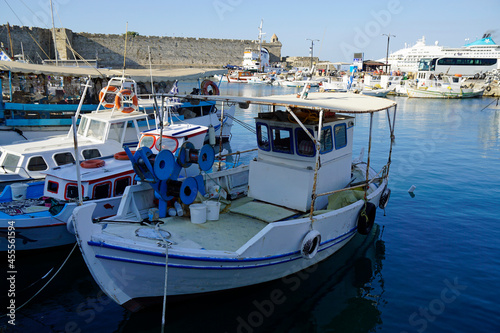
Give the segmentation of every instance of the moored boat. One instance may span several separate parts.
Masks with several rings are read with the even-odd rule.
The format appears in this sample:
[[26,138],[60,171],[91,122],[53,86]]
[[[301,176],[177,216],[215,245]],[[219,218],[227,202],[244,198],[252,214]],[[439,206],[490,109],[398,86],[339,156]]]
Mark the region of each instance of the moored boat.
[[[366,235],[373,226],[377,206],[385,208],[389,196],[388,181],[390,161],[377,173],[371,166],[369,155],[366,163],[352,159],[354,118],[351,114],[385,111],[394,108],[393,119],[396,111],[395,103],[389,100],[351,94],[310,93],[301,98],[291,95],[255,98],[249,97],[215,96],[214,100],[223,103],[254,104],[268,106],[270,112],[260,112],[255,120],[258,154],[248,165],[208,171],[212,161],[208,153],[193,151],[174,159],[168,151],[159,151],[156,155],[146,149],[139,149],[131,159],[142,183],[127,187],[117,216],[92,224],[93,203],[78,207],[73,216],[78,243],[88,267],[101,289],[113,300],[131,310],[136,310],[165,296],[191,295],[248,286],[280,278],[309,267],[327,258],[346,244],[358,232]],[[182,176],[184,168],[199,162],[202,173],[194,178]],[[168,216],[167,212],[181,200],[184,206],[183,216]],[[194,204],[198,191],[204,198],[205,203]],[[394,125],[390,121],[390,137],[394,136]],[[210,200],[206,200],[210,193],[218,193]],[[117,272],[127,280],[114,278]]]
[[[0,195],[0,234],[7,234],[11,222],[15,228],[15,243],[16,251],[33,250],[67,245],[75,242],[74,231],[72,224],[67,225],[73,211],[79,203],[77,168],[79,169],[82,201],[86,203],[91,202],[95,204],[95,209],[92,216],[93,219],[109,217],[116,214],[124,191],[127,186],[136,183],[134,179],[135,175],[133,167],[124,151],[120,151],[113,155],[83,161],[80,166],[73,164],[67,164],[46,172],[45,181],[7,185]],[[161,147],[170,151],[175,155],[179,154],[186,140],[195,148],[199,149],[203,146],[208,127],[190,124],[173,124],[161,129],[156,129],[142,133],[138,147],[146,147],[156,152]],[[0,238],[0,251],[7,251],[7,237]]]

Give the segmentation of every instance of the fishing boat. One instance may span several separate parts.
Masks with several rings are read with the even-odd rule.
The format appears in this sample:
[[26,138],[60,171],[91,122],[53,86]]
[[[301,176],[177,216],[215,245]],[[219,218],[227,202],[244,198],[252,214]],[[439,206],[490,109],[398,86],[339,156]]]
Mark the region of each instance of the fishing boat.
[[[7,185],[0,194],[0,234],[7,235],[9,230],[9,222],[15,226],[15,245],[16,251],[34,250],[67,245],[75,242],[74,231],[71,224],[67,224],[74,209],[83,202],[93,202],[96,207],[92,215],[93,219],[109,217],[116,214],[124,191],[127,186],[136,183],[134,179],[135,175],[133,167],[123,150],[113,155],[85,160],[78,166],[72,163],[47,171],[45,181]],[[203,145],[209,128],[204,126],[189,124],[173,124],[160,129],[143,132],[138,146],[152,149],[155,153],[161,147],[170,151],[175,155],[179,154],[183,146],[187,142],[195,148],[200,149]],[[7,237],[1,237],[0,242],[0,251],[7,251]],[[83,192],[78,194],[78,171],[80,175],[80,186]],[[83,198],[80,203],[79,197]]]
[[463,78],[459,73],[453,76],[447,75],[435,75],[428,71],[425,71],[417,73],[417,80],[406,85],[406,90],[408,97],[415,98],[439,98],[452,99],[473,98],[482,97],[485,90],[484,87],[475,88],[473,83],[468,84],[465,78]]
[[[307,268],[329,257],[350,241],[356,233],[367,234],[373,228],[377,206],[385,209],[389,198],[388,178],[392,148],[391,139],[388,162],[377,173],[370,164],[373,113],[380,111],[387,112],[390,138],[394,138],[395,101],[347,93],[308,93],[310,94],[259,97],[210,96],[192,98],[210,98],[222,104],[259,105],[263,110],[255,119],[257,154],[248,165],[215,165],[209,149],[187,151],[176,158],[167,150],[161,150],[156,154],[146,148],[138,149],[130,159],[141,182],[126,188],[116,216],[97,222],[91,220],[96,205],[91,203],[76,208],[72,218],[79,246],[90,272],[102,290],[114,301],[134,312],[163,298],[199,294],[243,287],[277,279]],[[355,114],[368,113],[370,117],[370,136],[367,161],[363,162],[363,154],[352,160]],[[182,203],[183,216],[167,214],[177,203]],[[199,175],[184,175],[184,168],[198,166]]]
[[[112,78],[109,82],[108,86],[102,89],[99,97],[100,103],[97,109],[93,112],[75,116],[81,118],[78,128],[77,137],[79,144],[79,159],[82,160],[112,155],[122,150],[123,145],[136,145],[141,136],[141,131],[151,129],[151,126],[158,127],[161,122],[182,122],[214,127],[217,138],[223,141],[228,141],[230,137],[234,108],[227,109],[222,123],[218,120],[221,114],[211,103],[185,103],[178,101],[159,100],[162,112],[155,114],[146,112],[139,109],[139,100],[136,94],[136,84],[134,80],[126,78]],[[47,171],[75,161],[72,128],[67,134],[35,140],[27,140],[0,146],[0,183],[31,180],[44,178]],[[212,81],[202,85],[202,93],[208,93],[217,87]],[[146,101],[146,105],[153,104]],[[86,98],[84,92],[82,99]]]
[[[83,160],[111,155],[122,150],[122,146],[129,144],[133,145],[138,143],[141,130],[150,128],[149,121],[150,117],[144,112],[139,111],[133,79],[110,79],[108,86],[101,91],[99,107],[94,112],[80,115],[76,113],[76,118],[81,117],[77,133],[79,145],[79,159]],[[74,148],[73,129],[71,128],[67,135],[59,135],[37,140],[28,140],[1,146],[0,151],[0,183],[41,179],[45,178],[45,173],[53,169],[75,161]],[[81,100],[82,105],[86,91],[85,90]]]

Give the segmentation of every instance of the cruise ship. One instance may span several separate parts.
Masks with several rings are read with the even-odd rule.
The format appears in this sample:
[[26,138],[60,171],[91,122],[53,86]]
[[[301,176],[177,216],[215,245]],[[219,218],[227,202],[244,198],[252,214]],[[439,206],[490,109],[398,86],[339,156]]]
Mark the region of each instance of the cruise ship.
[[[472,58],[500,59],[500,46],[495,43],[489,33],[485,33],[482,38],[473,42],[467,44],[462,47],[454,48],[440,46],[436,41],[434,45],[426,45],[425,38],[419,39],[415,45],[401,49],[389,55],[388,62],[392,71],[411,72],[416,72],[418,68],[419,60],[423,58],[459,57]],[[385,63],[387,59],[383,58],[377,61]]]

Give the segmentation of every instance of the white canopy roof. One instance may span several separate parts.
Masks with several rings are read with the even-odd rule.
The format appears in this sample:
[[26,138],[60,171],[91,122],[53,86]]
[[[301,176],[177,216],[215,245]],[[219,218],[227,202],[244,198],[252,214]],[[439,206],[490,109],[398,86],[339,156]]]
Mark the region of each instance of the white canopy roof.
[[307,99],[298,98],[296,94],[290,95],[275,95],[262,97],[227,96],[217,95],[219,96],[189,95],[174,95],[177,97],[191,99],[223,101],[233,103],[269,105],[297,107],[305,109],[316,110],[329,110],[337,112],[352,113],[363,113],[374,112],[384,110],[396,105],[394,101],[389,99],[362,95],[353,93],[325,92],[316,92],[314,93],[309,93]]
[[[64,76],[79,76],[106,77],[122,76],[123,70],[113,69],[82,67],[70,67],[46,65],[33,64],[11,61],[0,61],[0,71],[10,71],[14,73],[37,74]],[[182,68],[174,69],[153,69],[152,73],[154,81],[180,80],[196,79],[202,77],[212,76],[218,74],[227,73],[226,69],[183,68]],[[151,81],[150,69],[126,69],[124,74],[138,81]]]

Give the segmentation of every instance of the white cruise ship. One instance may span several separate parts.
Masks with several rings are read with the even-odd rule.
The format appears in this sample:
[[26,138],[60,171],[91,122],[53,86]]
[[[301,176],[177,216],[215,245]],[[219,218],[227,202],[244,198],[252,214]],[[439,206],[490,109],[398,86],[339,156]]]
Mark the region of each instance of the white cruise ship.
[[[420,38],[415,45],[401,49],[389,55],[388,62],[391,66],[391,71],[397,70],[403,72],[416,72],[418,68],[418,63],[421,58],[459,57],[476,58],[500,59],[500,46],[495,43],[491,37],[491,35],[487,33],[480,39],[457,48],[453,48],[441,46],[437,42],[433,45],[425,45],[425,37]],[[386,59],[382,58],[377,61],[385,63]]]

